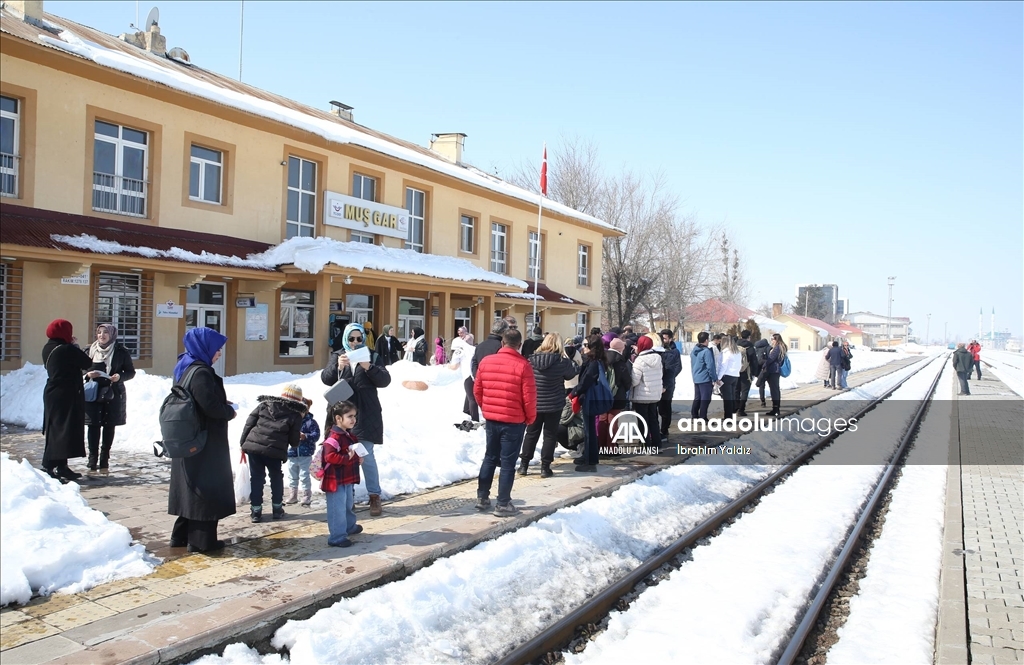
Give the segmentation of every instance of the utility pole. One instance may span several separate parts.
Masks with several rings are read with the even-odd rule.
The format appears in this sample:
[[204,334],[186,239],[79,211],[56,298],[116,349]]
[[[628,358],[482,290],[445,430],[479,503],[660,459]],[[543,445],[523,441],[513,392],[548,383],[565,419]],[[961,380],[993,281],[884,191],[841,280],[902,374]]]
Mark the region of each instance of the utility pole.
[[887,347],[891,349],[891,319],[892,297],[892,290],[896,277],[891,275],[888,279],[888,290],[889,294],[888,299],[887,333]]
[[944,322],[944,345],[948,346],[948,322]]
[[929,336],[930,332],[930,323],[931,313],[927,313],[927,318],[926,332],[925,341],[925,346],[929,346],[930,342]]

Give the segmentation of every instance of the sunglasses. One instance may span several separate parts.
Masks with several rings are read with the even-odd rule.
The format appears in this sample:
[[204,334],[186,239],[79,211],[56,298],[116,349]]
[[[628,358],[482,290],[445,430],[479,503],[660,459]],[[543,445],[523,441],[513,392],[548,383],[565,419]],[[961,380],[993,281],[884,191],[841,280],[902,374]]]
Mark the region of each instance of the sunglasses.
[[363,337],[359,336],[351,336],[346,339],[350,342],[359,342],[363,341]]

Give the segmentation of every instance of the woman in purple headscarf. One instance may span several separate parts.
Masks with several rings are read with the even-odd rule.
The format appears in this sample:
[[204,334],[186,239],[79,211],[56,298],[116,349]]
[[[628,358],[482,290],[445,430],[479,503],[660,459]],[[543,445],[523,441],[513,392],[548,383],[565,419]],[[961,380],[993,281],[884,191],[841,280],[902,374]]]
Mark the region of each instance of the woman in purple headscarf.
[[211,367],[219,358],[227,338],[213,329],[202,327],[189,330],[183,338],[185,353],[181,354],[174,369],[174,382],[184,386],[192,396],[208,434],[206,444],[202,451],[192,457],[172,459],[168,513],[179,516],[172,528],[170,547],[188,547],[189,552],[207,552],[224,548],[225,542],[217,539],[218,520],[235,513],[235,501],[228,440],[228,422],[236,416],[235,405],[227,400],[222,380]]

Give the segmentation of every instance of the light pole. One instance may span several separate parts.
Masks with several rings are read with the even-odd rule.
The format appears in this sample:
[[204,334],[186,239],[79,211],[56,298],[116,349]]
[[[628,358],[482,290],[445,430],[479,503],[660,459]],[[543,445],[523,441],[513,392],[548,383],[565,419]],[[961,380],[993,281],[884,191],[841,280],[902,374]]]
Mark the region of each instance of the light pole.
[[889,294],[888,299],[887,333],[887,347],[891,349],[891,318],[892,296],[892,290],[896,277],[891,275],[888,279],[888,290]]
[[948,346],[948,322],[944,322],[944,340],[943,344],[944,346]]
[[930,342],[929,340],[930,328],[930,321],[931,313],[928,313],[927,316],[926,334],[925,341],[925,346],[928,346]]

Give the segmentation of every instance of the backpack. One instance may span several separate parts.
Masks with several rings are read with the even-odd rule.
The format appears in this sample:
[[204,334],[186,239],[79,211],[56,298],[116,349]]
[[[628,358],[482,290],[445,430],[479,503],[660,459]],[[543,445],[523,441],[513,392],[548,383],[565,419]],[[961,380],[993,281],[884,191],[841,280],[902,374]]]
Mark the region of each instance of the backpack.
[[324,447],[322,443],[318,445],[312,457],[309,468],[309,472],[312,477],[318,480],[322,480],[325,474],[327,465],[324,460]]
[[743,349],[741,355],[741,375],[749,373],[751,368],[749,363],[748,350],[747,348],[741,347]]
[[757,363],[759,368],[764,366],[766,364],[768,355],[770,348],[769,346],[757,347],[755,345],[755,355]]
[[159,419],[162,441],[157,442],[162,450],[156,452],[157,456],[165,456],[172,459],[192,457],[202,451],[206,445],[208,431],[204,429],[193,397],[188,388],[195,373],[201,366],[197,365],[188,369],[180,384],[172,386],[170,394],[164,399],[159,412]]
[[585,411],[589,415],[598,415],[606,413],[612,409],[614,400],[609,384],[606,371],[598,371],[598,381],[588,390],[584,404]]
[[780,374],[782,377],[786,377],[790,376],[791,372],[791,365],[790,360],[788,354],[787,354],[780,365]]

